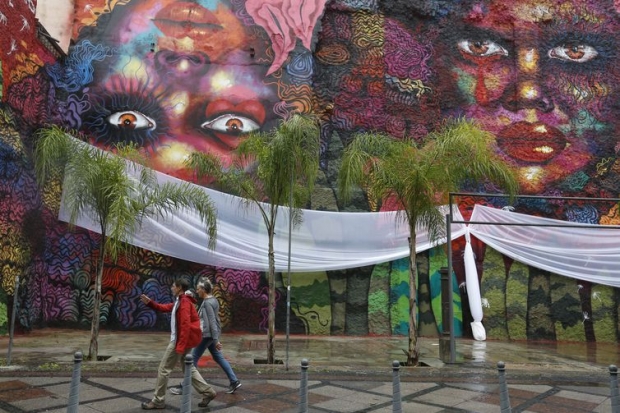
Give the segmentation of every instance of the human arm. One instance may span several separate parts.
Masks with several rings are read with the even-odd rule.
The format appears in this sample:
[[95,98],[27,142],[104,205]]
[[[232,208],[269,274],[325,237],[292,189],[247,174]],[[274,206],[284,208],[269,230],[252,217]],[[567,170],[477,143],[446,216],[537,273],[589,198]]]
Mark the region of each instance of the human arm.
[[219,304],[216,298],[212,297],[208,299],[208,301],[205,306],[211,337],[216,344],[216,348],[219,343],[219,339],[220,331],[217,319],[218,316],[216,312],[219,308]]
[[176,341],[175,352],[182,355],[186,350],[189,339],[191,327],[191,308],[193,304],[189,298],[181,297],[180,300],[179,307],[176,312]]
[[173,308],[174,304],[173,303],[165,304],[161,304],[151,299],[147,295],[143,294],[140,296],[140,300],[149,307],[161,312],[171,312]]

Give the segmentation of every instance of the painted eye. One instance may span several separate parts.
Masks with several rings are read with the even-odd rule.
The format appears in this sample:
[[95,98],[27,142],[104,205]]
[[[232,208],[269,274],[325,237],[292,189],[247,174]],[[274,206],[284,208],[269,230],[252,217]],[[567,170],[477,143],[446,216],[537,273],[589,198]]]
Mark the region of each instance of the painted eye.
[[551,58],[578,63],[582,63],[590,61],[598,56],[598,51],[594,47],[583,44],[576,44],[570,45],[563,45],[555,47],[548,51],[548,56]]
[[156,121],[137,111],[126,111],[122,112],[115,112],[106,119],[111,124],[121,129],[132,130],[138,130],[147,129],[152,130],[156,128]]
[[488,40],[480,41],[462,40],[458,42],[458,46],[459,50],[467,54],[478,57],[486,57],[498,55],[507,56],[508,54],[507,50],[493,41]]
[[205,129],[211,129],[215,131],[231,134],[242,134],[254,131],[260,128],[260,125],[254,121],[246,117],[229,114],[225,114],[204,123],[200,126]]

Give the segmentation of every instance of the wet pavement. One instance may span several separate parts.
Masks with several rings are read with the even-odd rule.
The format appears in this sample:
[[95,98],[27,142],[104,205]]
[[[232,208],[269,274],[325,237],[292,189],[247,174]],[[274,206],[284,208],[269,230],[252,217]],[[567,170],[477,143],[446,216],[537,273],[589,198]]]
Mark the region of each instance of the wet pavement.
[[[512,412],[611,412],[609,364],[618,364],[619,349],[616,344],[540,343],[456,340],[456,364],[445,364],[439,359],[439,339],[421,338],[421,367],[402,367],[398,369],[402,412],[500,412],[500,391],[497,362],[504,361]],[[208,356],[199,361],[200,372],[218,392],[217,398],[206,408],[198,408],[199,395],[192,395],[192,412],[299,413],[301,359],[308,359],[308,412],[393,412],[393,360],[403,361],[407,338],[379,337],[325,337],[291,336],[288,341],[283,335],[276,338],[276,358],[283,363],[272,366],[261,364],[266,356],[266,335],[227,334],[222,337],[223,351],[242,383],[242,387],[233,395],[224,393],[228,383],[225,375]],[[0,408],[0,412],[67,412],[75,351],[88,352],[90,331],[79,330],[43,329],[13,339],[10,363],[7,367],[9,337],[0,337]],[[157,365],[170,337],[165,333],[123,332],[102,331],[99,342],[99,353],[106,361],[81,363],[80,412],[140,412],[140,403],[150,400],[155,384]],[[182,397],[167,394],[165,412],[180,411]],[[172,376],[169,385],[180,383],[182,375],[180,368]]]

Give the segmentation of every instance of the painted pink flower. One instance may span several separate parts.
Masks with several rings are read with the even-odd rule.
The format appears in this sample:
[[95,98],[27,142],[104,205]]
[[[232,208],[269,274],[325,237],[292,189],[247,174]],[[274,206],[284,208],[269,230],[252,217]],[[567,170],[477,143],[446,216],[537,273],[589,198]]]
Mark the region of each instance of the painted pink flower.
[[256,23],[265,29],[271,40],[275,58],[266,74],[271,74],[282,66],[288,55],[295,48],[297,37],[307,49],[311,48],[313,31],[318,20],[323,12],[326,0],[313,1],[309,0],[296,1],[290,0],[247,0],[246,5],[246,10]]

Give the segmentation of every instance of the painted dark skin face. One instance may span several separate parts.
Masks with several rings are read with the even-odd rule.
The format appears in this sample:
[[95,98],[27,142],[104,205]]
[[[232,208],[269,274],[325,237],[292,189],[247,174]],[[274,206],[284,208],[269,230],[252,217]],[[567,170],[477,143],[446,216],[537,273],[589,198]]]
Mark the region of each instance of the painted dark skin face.
[[90,109],[84,117],[83,128],[92,138],[95,144],[105,147],[120,142],[134,142],[152,152],[151,157],[157,170],[188,180],[192,179],[192,173],[184,168],[184,161],[192,151],[209,152],[219,155],[226,164],[230,153],[248,133],[267,127],[274,118],[273,107],[279,100],[274,90],[265,84],[264,79],[268,64],[258,64],[251,50],[266,50],[268,45],[252,36],[228,5],[218,1],[134,0],[123,6],[117,6],[108,17],[106,23],[100,23],[84,37],[93,43],[111,47],[115,51],[97,65],[89,93]]
[[461,20],[446,30],[443,43],[445,58],[440,61],[440,93],[454,96],[445,109],[448,115],[461,115],[478,120],[483,127],[496,135],[499,154],[517,168],[521,192],[536,194],[562,184],[577,172],[584,171],[592,178],[602,168],[606,158],[615,155],[617,116],[614,107],[620,91],[616,55],[619,44],[617,12],[613,6],[583,1],[517,1],[512,2],[496,1],[472,2],[461,15]]

